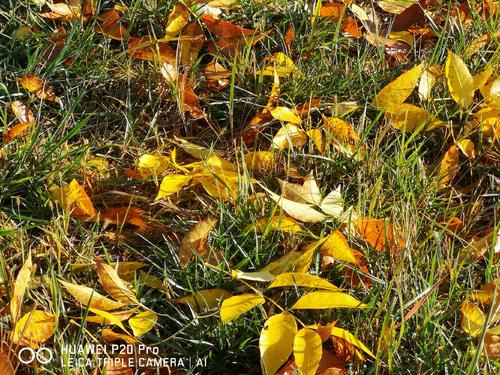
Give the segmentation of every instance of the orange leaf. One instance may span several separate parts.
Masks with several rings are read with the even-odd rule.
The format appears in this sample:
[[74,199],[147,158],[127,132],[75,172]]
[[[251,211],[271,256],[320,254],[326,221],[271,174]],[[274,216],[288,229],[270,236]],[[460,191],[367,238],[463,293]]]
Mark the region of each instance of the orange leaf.
[[7,131],[4,136],[4,143],[7,143],[6,144],[10,142],[15,138],[23,134],[28,132],[30,128],[34,123],[32,122],[27,122],[25,123],[19,123],[14,126]]
[[347,17],[343,19],[342,24],[342,31],[347,34],[355,38],[359,38],[363,36],[363,34],[360,28],[356,19],[352,17]]
[[120,41],[125,39],[129,37],[127,29],[121,24],[122,16],[114,9],[109,11],[102,14],[97,17],[100,20],[105,22],[99,26],[97,33],[101,34],[111,39]]
[[391,253],[397,252],[398,248],[404,246],[403,238],[399,233],[395,238],[395,233],[392,224],[388,223],[384,220],[367,217],[358,220],[355,224],[358,233],[373,247],[379,251],[383,251],[386,245],[390,245]]
[[21,86],[39,98],[43,100],[51,101],[60,103],[62,100],[53,93],[53,88],[47,84],[44,80],[36,76],[25,76],[19,78],[18,81]]
[[147,221],[141,218],[141,216],[145,216],[146,212],[140,208],[132,206],[128,206],[126,207],[121,207],[111,208],[105,211],[100,214],[100,219],[105,222],[119,226],[123,224],[129,224],[134,225],[138,227],[143,230],[147,225]]
[[222,39],[235,38],[241,38],[248,37],[252,36],[255,32],[254,30],[246,29],[225,21],[218,20],[209,14],[205,14],[200,17],[204,23],[206,28],[211,32],[217,36]]
[[129,42],[127,51],[133,58],[141,60],[167,62],[175,65],[176,59],[176,51],[165,42],[157,41],[150,38],[143,37],[139,38],[132,37]]
[[328,17],[332,19],[334,21],[336,21],[341,18],[342,15],[344,11],[344,4],[340,3],[334,3],[328,3],[323,5],[320,10],[320,16],[324,17]]

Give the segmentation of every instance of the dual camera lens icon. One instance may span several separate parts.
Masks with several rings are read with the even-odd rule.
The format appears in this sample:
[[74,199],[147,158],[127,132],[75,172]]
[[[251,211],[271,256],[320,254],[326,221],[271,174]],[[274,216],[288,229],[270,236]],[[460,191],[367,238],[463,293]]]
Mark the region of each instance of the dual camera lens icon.
[[18,358],[21,363],[26,364],[30,364],[35,361],[41,364],[47,364],[51,362],[53,358],[53,353],[51,349],[43,347],[35,350],[29,347],[23,347],[18,353]]

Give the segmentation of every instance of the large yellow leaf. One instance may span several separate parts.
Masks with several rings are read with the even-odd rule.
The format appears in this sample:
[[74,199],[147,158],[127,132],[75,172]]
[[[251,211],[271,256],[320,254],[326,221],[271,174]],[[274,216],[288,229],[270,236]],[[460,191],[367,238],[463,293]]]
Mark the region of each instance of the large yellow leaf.
[[301,119],[294,112],[294,111],[286,107],[282,107],[278,106],[270,111],[272,117],[278,120],[283,122],[295,124],[299,124],[301,123]]
[[186,185],[191,181],[192,177],[188,175],[176,174],[171,174],[164,177],[160,185],[159,191],[155,199],[158,200],[176,193],[182,189]]
[[48,340],[54,333],[57,320],[55,315],[46,313],[46,312],[39,310],[33,310],[22,317],[15,326],[13,333],[13,343],[24,345],[28,345],[33,348],[37,348],[42,343]]
[[462,316],[461,325],[462,329],[470,335],[474,337],[479,336],[483,329],[486,322],[486,317],[482,310],[472,302],[464,301],[461,306],[461,310]]
[[333,336],[338,337],[339,337],[343,339],[349,343],[362,350],[369,355],[375,359],[375,355],[360,341],[351,333],[350,332],[339,327],[332,326],[330,334]]
[[137,166],[140,174],[142,178],[147,178],[151,176],[155,178],[165,171],[170,167],[170,158],[167,156],[160,156],[148,154],[143,154],[139,159]]
[[220,311],[221,319],[223,323],[227,323],[257,306],[261,305],[265,302],[264,298],[256,294],[250,293],[234,296],[224,300],[222,303]]
[[372,104],[378,108],[383,109],[387,112],[391,112],[394,107],[404,102],[409,96],[415,87],[423,68],[423,63],[406,72],[384,87],[376,96]]
[[276,276],[268,288],[285,287],[303,287],[314,288],[339,291],[339,288],[328,281],[318,276],[313,275],[305,273],[284,273]]
[[148,332],[154,327],[156,323],[158,318],[156,314],[152,311],[148,310],[140,313],[129,319],[128,322],[134,334],[134,336],[138,337],[143,335]]
[[209,217],[199,222],[192,228],[186,234],[181,241],[179,249],[179,259],[182,265],[188,264],[196,255],[206,256],[208,251],[204,245],[209,234],[212,230],[217,222],[215,218]]
[[297,324],[295,318],[291,315],[286,313],[282,313],[270,317],[265,323],[260,335],[259,344],[263,373],[271,375],[274,375],[277,371],[285,362],[293,351],[294,339],[297,329]]
[[106,292],[111,296],[120,302],[127,304],[137,304],[139,303],[135,295],[128,287],[124,281],[120,278],[115,270],[110,266],[104,262],[99,258],[96,259],[97,272],[100,282]]
[[313,375],[315,374],[320,362],[322,354],[322,341],[320,335],[315,331],[308,328],[303,328],[297,332],[294,338],[293,349],[295,362],[302,375]]
[[341,232],[337,230],[332,233],[328,236],[326,240],[321,247],[321,253],[324,255],[329,256],[335,259],[347,262],[354,264],[358,263],[353,251],[350,247],[346,238]]
[[23,298],[27,287],[31,279],[31,275],[33,271],[33,265],[31,259],[31,255],[28,255],[28,257],[18,273],[14,286],[12,297],[10,301],[10,311],[12,320],[15,324],[19,318],[21,313],[21,307],[23,304]]
[[367,306],[354,297],[346,293],[334,291],[316,291],[314,292],[310,292],[301,297],[292,307],[292,309],[318,309],[341,308],[362,308]]
[[226,290],[222,289],[207,289],[198,291],[190,295],[176,299],[176,302],[189,305],[194,311],[198,312],[202,312],[218,307],[220,302],[232,296],[232,293]]
[[14,369],[12,364],[7,354],[0,348],[0,374],[5,375],[15,375]]
[[451,51],[449,51],[445,67],[445,72],[450,93],[454,100],[463,107],[468,108],[471,104],[473,99],[475,88],[475,84],[474,79],[469,70],[462,59]]
[[115,301],[103,296],[91,288],[81,285],[74,284],[60,280],[60,282],[77,301],[81,303],[84,307],[88,306],[97,309],[106,311],[113,310],[123,307],[124,305],[122,302]]

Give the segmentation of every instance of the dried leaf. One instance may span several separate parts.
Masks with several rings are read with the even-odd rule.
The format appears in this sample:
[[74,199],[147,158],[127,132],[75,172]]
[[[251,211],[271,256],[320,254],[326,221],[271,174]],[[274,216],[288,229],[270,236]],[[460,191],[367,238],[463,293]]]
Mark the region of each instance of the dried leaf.
[[254,226],[250,226],[246,229],[249,230],[254,227],[257,233],[262,233],[268,231],[277,231],[289,233],[298,233],[302,232],[302,228],[298,222],[293,219],[289,217],[277,215],[270,218],[263,218],[257,221]]
[[268,151],[254,151],[244,155],[244,160],[246,165],[249,170],[263,172],[267,172],[271,170],[275,167],[275,153]]
[[263,369],[266,374],[275,374],[280,367],[284,364],[293,351],[294,339],[297,332],[297,324],[295,319],[292,315],[285,313],[281,313],[270,317],[264,324],[259,340],[260,355]]
[[181,36],[184,39],[180,39],[178,46],[180,49],[180,58],[181,64],[185,67],[191,67],[195,62],[202,47],[204,43],[204,34],[202,29],[199,24],[195,21],[186,26],[182,32]]
[[43,343],[53,336],[56,327],[57,319],[55,315],[46,313],[46,312],[39,310],[33,310],[22,317],[15,325],[12,335],[12,340],[14,344],[27,345],[33,348],[37,348]]
[[464,154],[466,156],[470,159],[474,159],[476,156],[474,143],[469,139],[463,139],[459,141],[456,144],[458,147]]
[[353,264],[357,264],[358,262],[353,249],[351,249],[345,237],[341,232],[337,230],[330,234],[322,245],[320,250],[323,255],[331,257],[337,260],[348,262]]
[[170,162],[170,158],[166,156],[160,156],[149,154],[143,154],[139,159],[137,166],[139,170],[141,177],[145,179],[151,176],[155,177],[155,178],[161,174],[169,168],[171,164]]
[[338,118],[331,117],[327,117],[323,116],[323,124],[324,129],[328,132],[342,144],[358,144],[360,140],[359,136],[352,126],[347,122]]
[[71,182],[60,187],[54,187],[50,189],[51,191],[52,200],[58,204],[68,213],[69,213],[74,217],[81,220],[86,220],[95,216],[95,209],[91,200],[81,185],[74,179]]
[[280,129],[273,139],[272,146],[277,149],[283,149],[287,148],[300,147],[304,145],[307,141],[307,134],[301,129],[296,125],[292,123],[287,123]]
[[220,311],[221,319],[223,323],[227,323],[232,320],[254,308],[257,306],[261,305],[265,302],[264,298],[256,294],[252,293],[247,293],[240,295],[234,296],[223,300]]
[[13,366],[10,360],[8,355],[1,349],[0,350],[0,373],[3,375],[15,375],[14,367]]
[[130,335],[126,334],[117,333],[108,328],[104,328],[101,333],[101,337],[104,342],[108,343],[112,343],[118,341],[122,341],[128,344],[133,344],[138,343],[138,340],[134,337]]
[[107,311],[119,309],[125,305],[120,302],[115,301],[103,296],[91,288],[81,285],[74,284],[60,280],[60,282],[77,301],[81,303],[84,307],[88,306],[95,309]]
[[360,349],[373,358],[375,358],[375,355],[360,341],[352,334],[350,332],[339,327],[335,326],[331,327],[330,335],[332,336],[339,337],[351,344]]
[[154,327],[156,323],[158,318],[156,314],[152,311],[148,310],[140,313],[129,319],[128,322],[132,330],[135,337],[139,337],[150,331]]
[[16,280],[14,284],[12,295],[10,302],[10,311],[12,322],[17,322],[20,316],[22,308],[24,295],[27,288],[30,283],[31,279],[32,272],[34,271],[34,267],[31,260],[31,255],[28,255],[28,257],[25,261],[18,274]]
[[401,103],[401,104],[392,106],[391,112],[386,112],[386,117],[394,128],[407,132],[412,132],[424,124],[429,123],[427,131],[446,124],[435,117],[433,114],[424,109],[408,103]]
[[62,103],[62,100],[54,94],[52,87],[47,84],[44,80],[38,77],[34,76],[26,76],[18,78],[19,84],[24,88],[39,98],[45,100],[55,102]]
[[179,249],[179,259],[182,265],[186,265],[197,255],[204,257],[208,256],[208,251],[204,246],[208,236],[217,223],[216,218],[209,217],[199,222],[192,228],[189,231],[182,239]]
[[128,46],[127,53],[133,58],[140,60],[152,61],[161,63],[164,62],[175,65],[176,61],[176,51],[165,42],[159,41],[144,37],[140,38],[131,37]]
[[35,122],[35,118],[32,111],[30,110],[28,106],[24,104],[20,101],[17,100],[11,103],[11,107],[12,111],[16,117],[17,117],[20,123],[33,123]]
[[376,219],[368,217],[363,217],[355,222],[355,226],[360,236],[364,238],[372,247],[379,251],[383,251],[388,244],[392,253],[396,252],[405,245],[401,234],[397,233],[391,224],[382,219]]
[[187,24],[190,12],[188,7],[181,2],[177,2],[174,6],[169,16],[165,32],[165,37],[174,37],[178,35]]
[[124,281],[119,277],[117,273],[114,269],[99,258],[96,258],[97,272],[99,279],[101,284],[108,294],[120,302],[124,304],[139,304],[139,303],[135,295],[128,287]]
[[459,164],[459,155],[457,146],[452,145],[446,153],[440,163],[440,166],[438,174],[438,184],[440,188],[446,187],[449,182],[453,179],[458,170]]
[[169,174],[162,179],[160,186],[159,191],[155,199],[155,200],[159,200],[165,197],[175,194],[181,190],[185,186],[189,184],[193,176],[178,174]]

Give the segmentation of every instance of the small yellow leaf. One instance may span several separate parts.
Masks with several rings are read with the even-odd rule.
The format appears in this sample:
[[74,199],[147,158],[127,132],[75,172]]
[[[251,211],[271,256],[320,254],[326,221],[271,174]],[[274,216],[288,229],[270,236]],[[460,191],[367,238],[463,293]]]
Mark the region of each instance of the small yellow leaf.
[[170,14],[168,19],[165,34],[165,38],[177,36],[186,25],[188,21],[189,15],[189,8],[181,2],[179,2],[174,5],[173,9]]
[[315,292],[310,292],[301,297],[292,307],[292,309],[318,309],[341,308],[363,308],[367,306],[360,301],[346,293],[334,291],[313,291]]
[[461,310],[462,316],[461,325],[462,329],[470,335],[474,337],[479,336],[483,329],[486,322],[486,317],[482,310],[472,302],[464,301],[461,306]]
[[198,291],[190,295],[176,299],[176,302],[189,305],[194,311],[199,312],[203,312],[215,308],[219,306],[220,302],[228,298],[232,297],[232,293],[226,290],[222,289],[207,289]]
[[329,256],[337,260],[339,260],[354,264],[358,263],[353,251],[350,247],[346,238],[341,232],[337,230],[332,233],[328,236],[326,240],[321,247],[321,253],[326,256]]
[[246,165],[249,170],[263,172],[267,172],[271,170],[275,167],[275,156],[273,152],[267,151],[254,151],[244,155],[244,160]]
[[[103,318],[103,322],[106,322],[106,324],[113,324],[119,327],[125,331],[126,332],[127,332],[120,319],[112,314],[108,312],[102,310],[91,308],[88,310],[94,313]],[[87,321],[89,321],[88,318]]]
[[322,354],[322,341],[320,335],[315,331],[308,328],[303,328],[297,332],[294,338],[293,349],[295,362],[301,374],[308,375],[313,375],[315,374],[320,362]]
[[359,136],[351,125],[347,122],[341,119],[333,117],[327,117],[323,116],[324,129],[328,132],[342,144],[357,144],[360,140]]
[[452,145],[445,155],[440,163],[440,167],[438,175],[438,184],[440,188],[444,188],[453,178],[458,171],[459,163],[459,157],[458,148],[454,145]]
[[429,101],[431,98],[431,93],[438,76],[442,74],[442,67],[439,65],[433,65],[423,71],[419,81],[418,92],[419,97],[421,101]]
[[188,175],[176,174],[171,174],[164,177],[160,185],[159,191],[155,199],[155,200],[159,200],[163,198],[174,194],[178,192],[191,181],[192,177]]
[[10,302],[10,312],[12,320],[15,324],[19,318],[21,313],[21,307],[23,304],[23,298],[26,290],[30,282],[32,273],[34,268],[31,259],[31,255],[28,256],[20,270],[18,274],[15,282],[12,296]]
[[307,136],[312,140],[315,146],[320,153],[323,153],[324,149],[323,142],[323,135],[321,129],[315,128],[306,131]]
[[475,90],[480,89],[487,83],[490,77],[493,73],[493,66],[494,65],[490,64],[483,70],[484,71],[473,76],[474,88]]
[[341,290],[336,286],[332,284],[328,281],[318,276],[313,275],[305,273],[284,273],[275,277],[271,284],[267,288],[288,287],[304,287],[337,291]]
[[412,34],[410,32],[406,31],[400,31],[396,32],[391,32],[389,35],[389,39],[400,41],[405,43],[409,45],[409,46],[413,46],[414,42],[414,38]]
[[84,220],[92,218],[95,214],[95,209],[91,200],[81,185],[74,179],[71,182],[60,187],[55,187],[51,189],[51,199],[61,206],[66,212],[71,213],[71,215],[78,219]]
[[294,63],[287,55],[282,52],[277,52],[269,59],[271,63],[267,65],[262,71],[255,72],[256,76],[257,75],[261,74],[265,76],[274,76],[275,74],[279,77],[300,76],[302,74],[298,68],[296,67]]
[[143,154],[139,159],[137,166],[141,177],[145,179],[151,176],[155,178],[161,174],[169,168],[170,164],[170,158],[166,156],[159,156],[148,154]]
[[140,313],[129,319],[128,322],[133,332],[134,336],[139,337],[150,331],[154,327],[156,323],[158,318],[156,314],[152,311],[148,310]]
[[393,107],[402,103],[407,99],[415,87],[423,69],[423,63],[406,72],[384,87],[376,96],[372,104],[377,107],[386,111],[390,112]]
[[459,141],[456,144],[464,154],[466,156],[471,159],[474,159],[476,155],[475,150],[475,146],[473,142],[471,140],[467,139],[463,139]]
[[224,300],[222,303],[220,311],[221,319],[224,324],[247,312],[255,307],[260,305],[265,302],[264,298],[255,294],[251,293],[247,293],[240,295],[234,296]]
[[46,312],[39,310],[33,310],[22,317],[15,326],[13,333],[13,342],[16,344],[27,345],[33,348],[38,348],[38,345],[48,340],[54,333],[56,327],[57,319],[55,315],[46,313]]
[[217,223],[216,219],[209,217],[197,223],[182,239],[179,249],[179,258],[182,265],[188,264],[196,255],[205,256],[207,255],[207,251],[204,245],[209,234]]
[[265,322],[259,340],[259,344],[262,366],[265,374],[275,374],[280,367],[284,364],[292,352],[293,348],[295,335],[297,331],[297,324],[295,319],[292,315],[285,313],[281,313],[272,316]]
[[331,331],[330,333],[332,336],[339,337],[343,339],[349,343],[360,349],[369,355],[373,358],[375,358],[375,355],[360,341],[352,334],[350,332],[339,327],[331,327]]
[[74,284],[67,282],[61,280],[60,282],[77,301],[81,303],[84,307],[88,306],[97,309],[106,311],[113,310],[123,307],[124,305],[123,303],[115,301],[103,296],[91,288],[81,285]]
[[294,111],[286,107],[276,107],[270,111],[272,117],[278,120],[286,123],[299,124],[301,123],[301,119],[294,113]]
[[463,107],[467,108],[472,104],[475,88],[476,90],[474,79],[469,70],[462,59],[451,51],[449,51],[445,67],[445,72],[450,93],[454,100]]
[[101,284],[108,294],[120,302],[127,304],[137,304],[139,303],[135,295],[128,287],[124,281],[119,277],[117,273],[114,269],[99,258],[96,259],[97,271],[98,276]]
[[[277,231],[291,233],[300,233],[302,230],[302,228],[298,222],[293,219],[289,217],[277,215],[270,218],[263,218],[257,221],[254,226],[258,234],[267,230],[270,231]],[[252,227],[250,225],[249,229]]]
[[277,149],[284,149],[303,146],[307,141],[307,134],[301,129],[296,125],[291,123],[287,123],[278,131],[274,137],[272,142],[272,146]]

